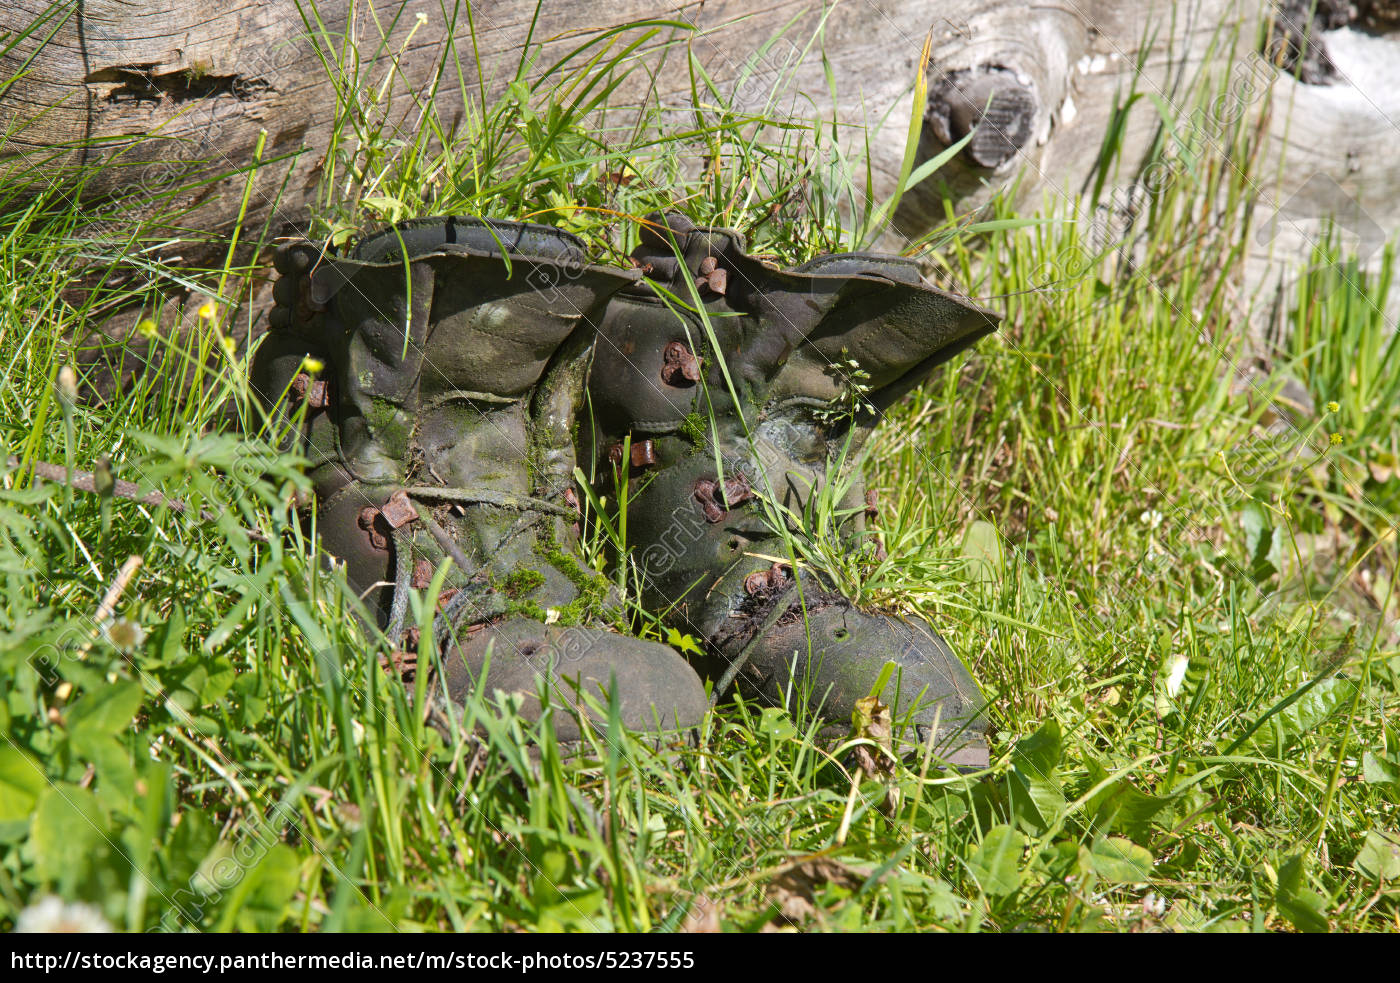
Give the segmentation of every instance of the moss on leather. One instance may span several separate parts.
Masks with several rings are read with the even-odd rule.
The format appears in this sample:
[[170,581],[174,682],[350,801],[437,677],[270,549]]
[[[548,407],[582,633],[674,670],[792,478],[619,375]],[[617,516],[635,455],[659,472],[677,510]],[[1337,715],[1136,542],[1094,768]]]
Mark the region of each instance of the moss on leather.
[[513,600],[519,600],[535,590],[545,583],[545,576],[537,570],[525,567],[521,567],[499,581],[493,582],[493,587]]
[[709,433],[705,418],[698,413],[692,412],[684,417],[678,429],[680,435],[691,444],[693,452],[704,448],[707,442]]
[[366,420],[371,431],[375,438],[382,443],[385,453],[391,456],[402,457],[407,453],[410,434],[409,427],[402,422],[399,416],[399,407],[389,401],[374,396],[370,401],[370,407],[366,415]]
[[606,601],[611,585],[607,578],[602,575],[587,569],[573,556],[561,547],[551,525],[547,525],[539,534],[532,549],[554,568],[565,576],[578,592],[578,596],[557,610],[559,623],[572,625],[585,624],[597,620],[607,621],[606,612]]

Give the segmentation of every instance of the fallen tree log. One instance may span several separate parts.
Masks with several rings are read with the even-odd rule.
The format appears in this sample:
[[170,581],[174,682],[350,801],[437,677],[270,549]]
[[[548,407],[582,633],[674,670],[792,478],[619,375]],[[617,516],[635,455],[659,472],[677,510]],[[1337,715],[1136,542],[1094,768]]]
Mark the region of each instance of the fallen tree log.
[[[369,78],[397,54],[403,81],[387,118],[410,125],[429,74],[449,37],[480,56],[483,79],[500,86],[511,76],[527,36],[543,44],[543,65],[590,33],[646,17],[671,19],[718,85],[734,87],[736,102],[760,102],[772,81],[788,77],[806,112],[828,112],[852,124],[886,119],[872,147],[876,194],[886,196],[897,180],[921,47],[931,35],[930,96],[919,156],[925,160],[972,129],[978,131],[958,161],[905,198],[894,222],[896,234],[913,237],[942,219],[948,197],[959,211],[974,208],[1019,175],[1021,203],[1036,206],[1047,193],[1069,201],[1091,178],[1109,125],[1118,127],[1123,153],[1117,174],[1127,184],[1162,132],[1162,118],[1146,98],[1122,115],[1123,93],[1132,87],[1176,107],[1191,126],[1184,99],[1201,71],[1243,79],[1225,113],[1270,111],[1268,156],[1258,171],[1261,223],[1249,264],[1253,288],[1264,289],[1277,267],[1295,263],[1329,219],[1338,221],[1355,249],[1371,257],[1400,226],[1400,6],[1393,2],[1285,1],[1269,48],[1257,53],[1270,9],[1256,0],[1058,0],[1029,7],[997,0],[850,0],[822,5],[811,0],[708,0],[658,7],[630,0],[553,2],[482,0],[459,12],[434,0],[375,4],[335,0],[304,0],[225,0],[219,3],[12,0],[0,13],[0,32],[9,38],[0,62],[0,109],[9,135],[0,153],[6,165],[31,167],[60,182],[77,180],[80,165],[107,157],[121,162],[82,187],[85,195],[123,195],[133,208],[155,199],[179,204],[190,227],[225,232],[238,214],[246,168],[264,131],[267,166],[249,206],[252,221],[270,220],[276,233],[301,230],[325,163],[323,154],[336,120],[336,95],[321,58],[329,39],[351,38]],[[630,77],[616,95],[622,101],[685,104],[690,80],[678,71]],[[796,42],[811,36],[825,17],[821,40],[837,85],[830,89],[818,54]],[[454,86],[437,97],[446,118],[462,111],[460,91]],[[223,176],[209,184],[187,180],[192,167]],[[778,35],[791,40],[771,45],[754,64],[760,45]]]

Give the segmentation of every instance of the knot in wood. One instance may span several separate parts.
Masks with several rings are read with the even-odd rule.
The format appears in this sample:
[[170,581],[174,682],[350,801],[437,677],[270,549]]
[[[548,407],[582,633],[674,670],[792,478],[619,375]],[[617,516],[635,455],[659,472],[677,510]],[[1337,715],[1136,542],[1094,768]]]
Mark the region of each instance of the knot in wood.
[[952,145],[972,132],[972,138],[962,151],[962,156],[976,166],[993,169],[1011,159],[1030,139],[1039,103],[1033,90],[1016,72],[1000,66],[986,65],[975,68],[950,72],[940,78],[931,88],[926,118],[937,138],[945,145]]

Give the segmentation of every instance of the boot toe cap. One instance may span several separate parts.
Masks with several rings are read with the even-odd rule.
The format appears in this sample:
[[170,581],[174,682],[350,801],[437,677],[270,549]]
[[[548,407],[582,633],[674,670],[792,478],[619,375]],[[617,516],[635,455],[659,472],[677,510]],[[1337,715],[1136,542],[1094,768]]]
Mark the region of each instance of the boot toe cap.
[[844,600],[809,601],[805,620],[799,614],[776,627],[754,656],[755,668],[765,679],[761,690],[770,698],[781,695],[790,684],[807,690],[811,703],[820,703],[821,715],[839,727],[849,722],[857,700],[869,696],[888,662],[896,667],[879,698],[891,706],[895,723],[913,725],[905,737],[953,754],[965,749],[971,757],[954,763],[975,766],[986,763],[986,700],[970,674],[942,637],[923,619],[904,621],[891,616],[861,612]]
[[[450,649],[444,661],[449,694],[459,702],[480,685],[488,697],[498,691],[518,696],[522,715],[536,721],[542,710],[540,695],[542,687],[554,706],[576,707],[596,725],[605,727],[609,693],[616,694],[622,725],[635,732],[656,733],[688,731],[698,726],[709,706],[702,683],[690,665],[670,647],[595,628],[548,625],[517,618],[489,626]],[[556,713],[553,719],[556,738],[563,743],[581,738],[579,722],[572,712]]]

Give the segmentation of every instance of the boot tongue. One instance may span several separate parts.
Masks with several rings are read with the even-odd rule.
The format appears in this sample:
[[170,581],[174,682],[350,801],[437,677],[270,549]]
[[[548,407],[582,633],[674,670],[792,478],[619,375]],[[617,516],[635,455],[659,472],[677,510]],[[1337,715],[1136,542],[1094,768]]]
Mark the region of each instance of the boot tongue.
[[706,302],[723,296],[730,308],[759,316],[765,329],[742,339],[746,359],[761,377],[785,376],[772,393],[830,397],[839,394],[840,384],[829,378],[830,368],[854,358],[871,377],[869,384],[876,392],[890,386],[891,400],[925,377],[937,365],[995,329],[1001,316],[924,283],[916,259],[879,253],[847,253],[822,256],[784,272],[746,254],[744,236],[731,230],[698,227],[679,213],[651,213],[639,230],[641,243],[632,258],[655,279],[686,296],[690,279],[703,289]]
[[863,375],[867,403],[881,410],[926,378],[934,368],[994,330],[1001,316],[924,283],[915,259],[875,253],[848,253],[823,256],[790,270],[780,270],[746,254],[744,236],[729,230],[698,227],[682,215],[651,213],[640,229],[641,243],[632,257],[648,276],[689,302],[692,283],[698,288],[700,301],[743,316],[714,322],[714,329],[735,377],[755,386],[766,404],[793,398],[828,402],[845,398],[855,366]]
[[657,211],[647,214],[640,227],[641,246],[670,251],[672,238],[681,241],[692,232],[696,230],[694,223],[684,216],[674,212],[663,214]]
[[726,294],[732,270],[755,263],[745,252],[745,240],[740,233],[725,229],[699,228],[683,215],[651,213],[640,227],[640,244],[631,257],[656,280],[666,281],[671,288],[680,290],[683,297],[688,293],[688,279],[707,291],[707,298]]
[[[866,401],[882,409],[925,378],[937,366],[996,329],[1001,316],[923,283],[912,264],[896,256],[847,255],[824,257],[788,275],[786,298],[774,302],[790,309],[808,309],[818,318],[774,366],[769,398],[804,397],[835,400],[844,394],[853,361],[865,375]],[[790,334],[779,321],[773,333]]]

